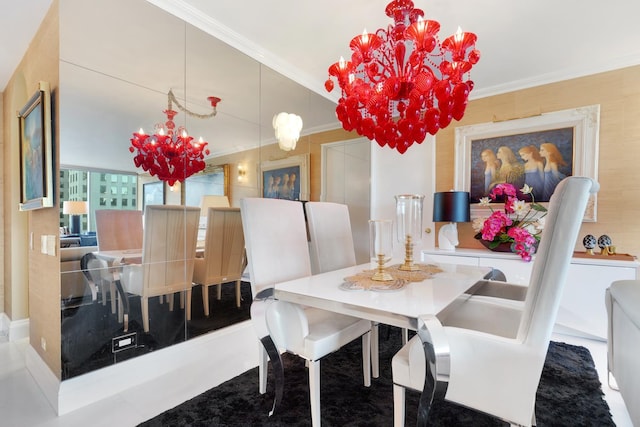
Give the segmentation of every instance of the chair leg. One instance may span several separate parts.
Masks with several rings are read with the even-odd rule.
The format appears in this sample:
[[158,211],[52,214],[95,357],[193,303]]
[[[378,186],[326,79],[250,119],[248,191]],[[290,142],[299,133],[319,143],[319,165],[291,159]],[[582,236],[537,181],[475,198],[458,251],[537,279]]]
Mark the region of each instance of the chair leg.
[[379,378],[379,327],[378,323],[372,323],[371,334],[371,356],[372,378]]
[[363,367],[363,371],[364,383],[365,387],[371,387],[371,332],[368,332],[362,336],[362,349]]
[[143,296],[141,299],[143,323],[144,332],[149,332],[149,312],[148,297]]
[[403,346],[407,344],[408,340],[408,329],[404,328],[401,330],[402,336],[402,344]]
[[320,359],[315,361],[309,361],[309,381],[310,395],[311,417],[313,427],[320,427],[321,423],[320,393]]
[[[169,306],[169,311],[172,312],[173,312],[174,306],[174,301],[175,297],[174,294],[165,295],[168,300]],[[160,296],[161,298],[163,297],[161,296]]]
[[206,317],[209,317],[210,313],[209,300],[209,288],[206,284],[202,284],[202,295],[203,301],[204,313]]
[[[107,300],[107,282],[100,280],[101,285],[100,288],[102,296],[102,305],[105,306],[106,306]],[[110,292],[112,292],[111,295],[113,295],[113,291]]]
[[184,310],[185,308],[185,292],[179,292],[180,302],[180,308]]
[[261,395],[266,393],[267,382],[268,362],[268,355],[263,345],[259,343],[259,391]]
[[116,314],[117,294],[115,283],[115,282],[111,281],[110,283],[109,281],[109,288],[111,299],[111,308],[112,314]]
[[220,284],[217,284],[217,299],[220,300],[221,300],[222,283],[218,283]]
[[[192,288],[190,288],[185,291],[186,295],[186,316],[188,321],[192,320],[191,319],[191,315],[192,303],[191,298],[192,300]],[[182,296],[185,293],[181,293]]]
[[239,309],[241,305],[241,280],[237,280],[236,283],[235,287],[236,293],[236,304]]
[[404,427],[405,423],[405,388],[401,386],[393,384],[393,399],[394,415],[394,419],[393,423],[394,427]]

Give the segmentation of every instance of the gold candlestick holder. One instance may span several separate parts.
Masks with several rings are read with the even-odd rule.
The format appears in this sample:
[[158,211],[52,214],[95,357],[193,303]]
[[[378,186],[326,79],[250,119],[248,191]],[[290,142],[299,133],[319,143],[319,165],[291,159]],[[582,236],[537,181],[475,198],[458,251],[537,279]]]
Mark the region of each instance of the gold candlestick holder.
[[407,235],[405,242],[405,259],[404,263],[399,268],[400,270],[407,271],[416,271],[420,270],[420,266],[413,263],[413,245],[414,247],[413,241],[411,235]]
[[377,254],[377,271],[373,274],[372,280],[379,281],[390,281],[394,279],[389,273],[385,271],[384,267],[385,261],[385,254]]

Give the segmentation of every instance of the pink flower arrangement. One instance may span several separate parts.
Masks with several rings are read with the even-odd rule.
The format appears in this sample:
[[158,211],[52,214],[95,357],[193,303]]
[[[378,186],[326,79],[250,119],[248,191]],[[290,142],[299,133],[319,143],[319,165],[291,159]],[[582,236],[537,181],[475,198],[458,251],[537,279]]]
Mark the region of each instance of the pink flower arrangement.
[[[531,202],[519,198],[516,188],[512,184],[505,183],[494,186],[488,197],[480,199],[480,206],[487,206],[492,210],[489,218],[479,218],[474,221],[473,227],[477,233],[475,238],[489,242],[488,247],[492,249],[503,243],[510,243],[512,252],[518,253],[524,261],[530,261],[536,249],[544,223],[544,219],[547,209],[534,200],[531,187],[525,185],[520,191],[520,195],[530,195]],[[504,203],[504,209],[494,211],[490,203],[501,199]]]

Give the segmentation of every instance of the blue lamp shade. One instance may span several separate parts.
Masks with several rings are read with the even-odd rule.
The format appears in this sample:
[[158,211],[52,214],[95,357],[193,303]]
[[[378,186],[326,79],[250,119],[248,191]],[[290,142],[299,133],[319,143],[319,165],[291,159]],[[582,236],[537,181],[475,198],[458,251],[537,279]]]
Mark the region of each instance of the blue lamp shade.
[[434,193],[433,210],[433,222],[470,222],[470,196],[469,192],[457,191],[449,191],[447,192],[440,192]]

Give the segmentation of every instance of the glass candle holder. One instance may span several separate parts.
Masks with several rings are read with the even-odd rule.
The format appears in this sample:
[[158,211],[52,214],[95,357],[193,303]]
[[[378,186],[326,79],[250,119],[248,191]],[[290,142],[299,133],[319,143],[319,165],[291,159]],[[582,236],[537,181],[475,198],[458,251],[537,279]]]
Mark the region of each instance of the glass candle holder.
[[399,242],[405,245],[405,261],[399,268],[406,271],[415,271],[421,268],[413,263],[413,254],[416,243],[421,241],[422,237],[423,205],[424,195],[409,194],[395,195],[396,203],[396,212],[397,234]]
[[384,281],[393,280],[392,276],[384,270],[384,265],[390,260],[393,249],[392,238],[392,229],[393,225],[392,220],[369,220],[370,244],[370,253],[372,261],[377,264],[377,270],[371,279],[378,281]]

